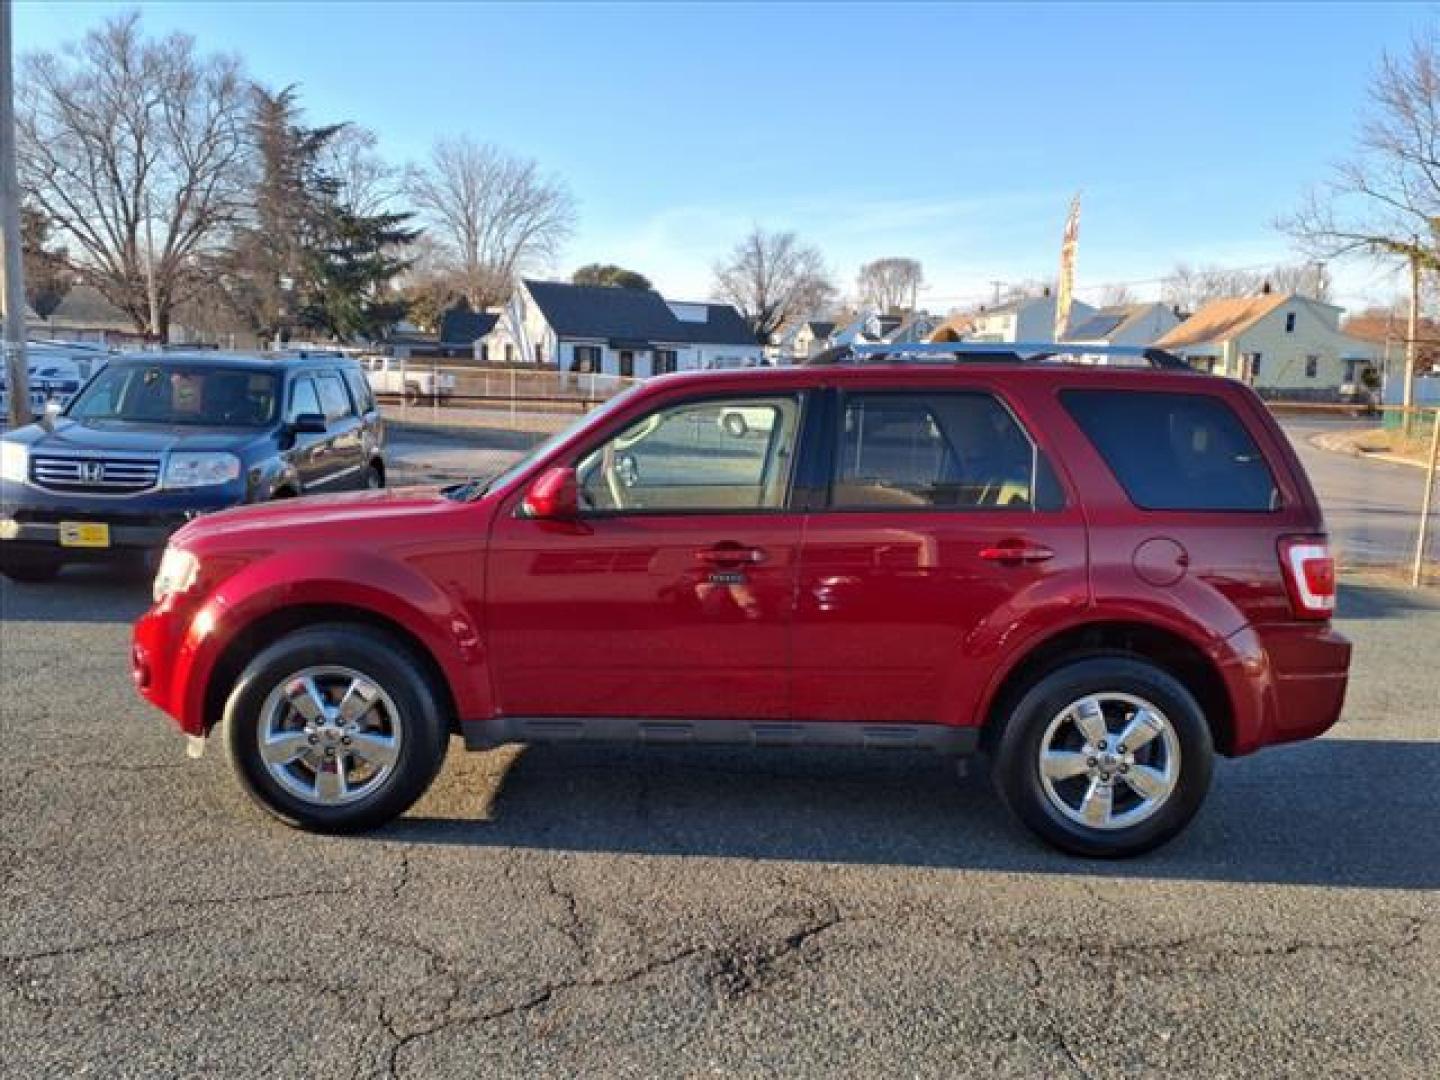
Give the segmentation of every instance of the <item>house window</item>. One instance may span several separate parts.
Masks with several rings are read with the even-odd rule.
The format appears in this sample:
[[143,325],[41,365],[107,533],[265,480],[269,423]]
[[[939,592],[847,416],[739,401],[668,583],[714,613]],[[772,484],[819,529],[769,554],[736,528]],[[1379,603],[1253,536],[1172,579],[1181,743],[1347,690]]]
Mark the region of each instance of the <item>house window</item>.
[[1307,355],[1305,363],[1305,376],[1308,378],[1315,378],[1318,374],[1318,367],[1319,357],[1316,355]]
[[571,372],[586,373],[599,372],[601,364],[601,350],[600,346],[578,345],[573,347],[573,358],[570,368]]
[[479,347],[479,362],[483,364],[488,364],[490,359],[489,352],[489,347],[488,343],[481,343]]
[[536,342],[533,347],[534,357],[534,362],[538,365],[545,363],[544,347],[542,343]]
[[504,347],[504,362],[507,364],[513,364],[515,361],[515,347],[513,343],[507,342]]
[[1296,322],[1296,312],[1289,312],[1286,314],[1285,333],[1294,333]]
[[630,378],[634,376],[634,352],[630,350],[621,350],[619,354],[619,373],[621,377]]
[[657,349],[654,354],[654,374],[663,374],[678,371],[678,354],[677,350]]

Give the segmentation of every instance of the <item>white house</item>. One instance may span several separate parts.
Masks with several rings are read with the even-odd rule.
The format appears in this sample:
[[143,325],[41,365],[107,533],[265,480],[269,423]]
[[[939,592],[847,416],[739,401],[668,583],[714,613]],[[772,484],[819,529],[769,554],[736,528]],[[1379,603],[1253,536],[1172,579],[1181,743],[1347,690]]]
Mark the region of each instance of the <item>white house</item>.
[[629,377],[643,377],[674,371],[754,366],[764,363],[762,348],[733,305],[668,300],[652,290],[528,280],[521,281],[493,329],[474,344],[476,358],[493,363],[515,363],[555,367],[568,372],[592,372]]
[[1289,396],[1325,398],[1338,396],[1342,386],[1355,384],[1360,370],[1378,360],[1377,345],[1346,335],[1340,329],[1341,307],[1295,294],[1264,292],[1258,295],[1215,300],[1201,307],[1194,315],[1153,343],[1181,357],[1202,370],[1242,380],[1261,392]]
[[1072,329],[1062,340],[1081,345],[1102,345],[1149,346],[1177,326],[1181,321],[1174,308],[1164,303],[1153,302],[1111,306],[1100,309],[1088,319],[1078,323],[1072,323]]
[[[1056,298],[1048,294],[1042,296],[1020,298],[974,314],[974,327],[966,340],[982,342],[1046,342],[1055,340]],[[1095,308],[1077,300],[1072,302],[1068,323],[1070,327],[1077,327],[1098,313]]]
[[898,314],[882,314],[878,312],[867,312],[860,315],[851,322],[834,330],[829,339],[829,346],[845,346],[859,344],[872,344],[888,341],[890,335],[900,328],[904,321],[904,317]]
[[798,363],[803,362],[828,347],[830,337],[837,325],[832,321],[818,320],[807,320],[794,326],[780,338],[774,357],[778,363]]

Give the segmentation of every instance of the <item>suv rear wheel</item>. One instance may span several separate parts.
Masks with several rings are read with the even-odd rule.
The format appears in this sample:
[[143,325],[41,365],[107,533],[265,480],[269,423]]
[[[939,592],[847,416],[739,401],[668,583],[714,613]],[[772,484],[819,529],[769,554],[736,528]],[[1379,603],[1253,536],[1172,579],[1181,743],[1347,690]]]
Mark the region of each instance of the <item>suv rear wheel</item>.
[[1097,657],[1071,662],[1046,674],[1015,703],[998,743],[993,774],[1003,800],[1021,821],[1051,845],[1074,854],[1096,857],[1124,857],[1144,853],[1172,839],[1194,817],[1209,787],[1214,755],[1209,727],[1195,698],[1178,680],[1149,662],[1126,657]]
[[257,655],[239,677],[225,708],[222,738],[232,766],[245,789],[269,813],[293,826],[320,832],[352,832],[376,827],[403,813],[424,793],[440,768],[449,741],[446,725],[421,665],[401,643],[371,628],[328,624],[291,633]]

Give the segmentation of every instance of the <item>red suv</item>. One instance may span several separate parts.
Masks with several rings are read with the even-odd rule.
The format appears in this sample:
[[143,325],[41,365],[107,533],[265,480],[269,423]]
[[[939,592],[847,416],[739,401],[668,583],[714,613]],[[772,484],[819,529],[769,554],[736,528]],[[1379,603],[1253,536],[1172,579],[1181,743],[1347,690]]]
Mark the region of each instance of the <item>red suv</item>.
[[315,498],[215,513],[176,534],[155,581],[155,605],[135,626],[133,666],[137,688],[195,738],[218,728],[241,784],[272,814],[300,828],[339,832],[374,827],[407,810],[436,776],[453,732],[472,750],[518,740],[924,748],[955,755],[986,750],[1004,803],[1042,838],[1072,853],[1111,857],[1147,851],[1176,834],[1195,813],[1210,783],[1213,758],[1322,734],[1339,718],[1351,647],[1330,625],[1337,585],[1317,500],[1287,440],[1258,398],[1239,383],[1189,372],[949,359],[948,363],[876,363],[661,376],[614,399],[489,483]]

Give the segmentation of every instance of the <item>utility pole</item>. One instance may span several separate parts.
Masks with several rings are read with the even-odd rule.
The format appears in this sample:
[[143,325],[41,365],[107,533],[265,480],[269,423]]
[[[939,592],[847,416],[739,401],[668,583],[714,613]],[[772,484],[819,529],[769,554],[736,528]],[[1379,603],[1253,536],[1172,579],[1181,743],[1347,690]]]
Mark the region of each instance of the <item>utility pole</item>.
[[3,280],[4,331],[3,348],[8,396],[8,419],[11,426],[20,427],[32,421],[25,352],[25,308],[14,116],[12,16],[12,0],[0,0],[0,257],[0,276]]
[[150,336],[159,341],[159,325],[158,302],[154,270],[154,255],[150,196],[147,190],[144,201],[145,213],[146,268]]
[[1412,412],[1415,376],[1417,363],[1418,314],[1420,290],[1420,266],[1418,237],[1412,237],[1410,260],[1411,287],[1405,359],[1405,370],[1402,402],[1404,410],[1402,416],[1402,430],[1407,439],[1412,431]]

